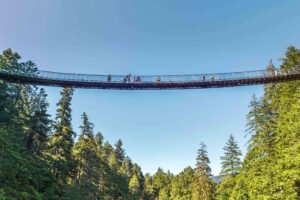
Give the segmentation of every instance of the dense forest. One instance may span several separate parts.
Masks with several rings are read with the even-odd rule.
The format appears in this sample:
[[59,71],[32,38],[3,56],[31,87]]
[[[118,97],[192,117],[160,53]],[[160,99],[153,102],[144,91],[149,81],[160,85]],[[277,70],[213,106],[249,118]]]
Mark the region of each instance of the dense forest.
[[[73,88],[63,88],[57,106],[56,115],[52,117],[47,112],[48,107],[47,96],[44,89],[32,85],[8,83],[0,80],[0,200],[46,199],[77,200],[83,199],[92,200],[96,199],[115,200],[121,199],[136,200],[214,200],[293,200],[300,199],[300,81],[295,81],[264,85],[264,97],[258,98],[254,95],[250,103],[250,110],[247,117],[248,123],[245,131],[248,138],[248,147],[244,160],[241,160],[241,152],[238,145],[233,136],[229,135],[228,142],[224,141],[224,154],[221,158],[222,171],[217,182],[211,174],[210,164],[205,144],[199,141],[200,145],[196,158],[196,166],[185,168],[181,173],[174,175],[169,172],[159,168],[155,174],[143,174],[140,166],[130,159],[123,148],[121,139],[113,145],[106,141],[100,132],[95,132],[87,114],[83,113],[80,133],[75,133],[72,128],[72,111],[71,107],[73,92]],[[32,61],[21,62],[19,55],[8,48],[0,56],[0,67],[3,71],[35,74],[39,72]],[[286,70],[300,70],[300,50],[290,46],[282,60],[280,68]],[[272,71],[274,67],[271,62],[266,68]]]

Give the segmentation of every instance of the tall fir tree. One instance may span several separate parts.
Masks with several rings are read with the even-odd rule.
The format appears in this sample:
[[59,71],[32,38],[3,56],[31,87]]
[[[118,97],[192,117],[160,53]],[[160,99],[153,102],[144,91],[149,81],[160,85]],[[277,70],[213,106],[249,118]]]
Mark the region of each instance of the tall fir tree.
[[[272,187],[273,197],[279,199],[300,199],[300,144],[299,140],[300,136],[300,125],[299,121],[300,113],[300,81],[292,81],[294,82],[280,83],[272,92],[277,95],[272,98],[271,105],[272,109],[275,110],[276,116],[275,120],[276,126],[273,130],[274,140],[273,142],[274,150],[272,162],[272,168],[273,174],[270,174],[274,177]],[[290,45],[282,61],[281,69],[292,72],[300,72],[300,50]]]
[[195,174],[194,180],[191,187],[192,187],[192,200],[200,200],[198,199],[205,200],[213,200],[215,197],[215,190],[213,180],[210,178],[211,174],[210,161],[207,154],[206,145],[202,142],[199,149],[198,150],[198,154],[196,160],[197,161],[196,165]]
[[29,93],[25,96],[29,95],[29,99],[26,103],[22,104],[27,107],[26,118],[26,124],[24,124],[24,131],[26,134],[26,145],[27,149],[32,151],[38,155],[42,155],[46,149],[46,144],[51,128],[51,122],[53,122],[49,119],[50,115],[47,112],[49,105],[46,99],[47,95],[42,87],[39,92],[33,91],[31,94]]
[[99,180],[100,174],[99,170],[100,164],[100,160],[97,145],[94,139],[93,130],[93,124],[89,122],[88,116],[84,112],[82,115],[83,124],[79,127],[81,128],[81,133],[77,142],[74,146],[73,151],[74,158],[76,163],[76,168],[75,172],[76,176],[76,183],[81,191],[83,196],[87,199],[95,199],[100,198],[101,195],[99,189]]
[[98,149],[100,156],[102,154],[103,148],[104,139],[103,135],[99,132],[97,132],[95,136],[95,139]]
[[102,155],[103,159],[108,163],[111,155],[113,154],[114,150],[113,146],[109,143],[107,142],[105,142],[103,146],[103,150]]
[[122,146],[123,146],[123,143],[121,139],[117,140],[117,141],[115,145],[114,152],[117,163],[118,168],[120,168],[125,158],[125,154],[124,150]]
[[56,117],[56,121],[54,125],[54,131],[50,138],[48,143],[49,149],[49,154],[51,158],[50,162],[52,171],[54,175],[58,180],[61,186],[65,185],[72,172],[74,166],[73,165],[72,150],[74,143],[74,138],[75,134],[72,128],[71,122],[72,120],[72,115],[71,103],[73,92],[73,88],[63,88],[61,92],[61,98],[57,104]]
[[222,162],[221,163],[222,167],[221,168],[221,175],[226,176],[226,175],[230,175],[234,176],[238,174],[241,166],[241,161],[240,157],[242,156],[241,150],[239,148],[237,143],[234,138],[232,134],[231,134],[226,144],[223,149],[224,151],[224,156],[221,157]]
[[[47,103],[44,104],[46,96],[43,92],[36,93],[37,87],[24,84],[17,84],[0,81],[0,171],[0,199],[55,199],[57,194],[54,177],[52,175],[42,155],[41,157],[42,150],[47,139],[48,127]],[[16,72],[31,75],[35,75],[37,69],[34,63],[30,61],[24,62],[20,62],[21,57],[10,49],[3,52],[0,56],[0,70],[10,73]],[[28,148],[29,135],[32,134],[32,147]],[[37,102],[42,99],[41,103]]]
[[252,97],[252,98],[249,105],[250,110],[248,114],[247,115],[247,123],[246,136],[249,136],[250,134],[250,138],[248,142],[249,144],[249,148],[251,148],[251,145],[252,139],[256,134],[259,130],[262,123],[261,116],[259,112],[260,103],[255,94]]
[[[299,151],[299,124],[297,119],[300,115],[298,111],[299,103],[299,81],[294,81],[290,82],[274,84],[265,86],[265,93],[259,103],[260,104],[256,110],[260,119],[252,122],[257,127],[254,134],[251,138],[251,144],[244,161],[241,173],[236,183],[244,188],[241,192],[240,188],[235,187],[232,194],[231,199],[236,199],[233,194],[238,194],[243,197],[249,197],[249,199],[274,199],[278,200],[289,199],[295,199],[299,198],[299,180],[300,174],[299,170],[300,166]],[[281,66],[280,73],[293,72],[300,70],[300,50],[293,47],[289,47],[284,58]],[[253,107],[249,114],[253,114]],[[269,64],[268,68],[273,68]]]
[[[8,84],[6,81],[0,80],[0,113],[0,125],[4,127],[4,126],[8,126],[10,124],[15,123],[15,124],[19,121],[15,119],[18,117],[18,112],[16,108],[16,102],[18,98],[19,92],[20,91],[16,89],[20,87],[14,84]],[[21,58],[18,53],[14,53],[11,49],[7,49],[0,54],[0,70],[6,72],[13,72],[14,68],[19,68],[20,62],[19,64],[19,59]]]
[[221,157],[222,163],[221,161],[222,166],[221,171],[222,181],[223,182],[218,185],[217,190],[217,199],[220,200],[226,200],[230,198],[234,187],[235,187],[236,181],[236,177],[240,170],[241,165],[242,163],[240,158],[242,154],[239,148],[237,143],[234,139],[233,135],[230,135],[230,136],[226,144],[223,149],[224,151],[224,156]]

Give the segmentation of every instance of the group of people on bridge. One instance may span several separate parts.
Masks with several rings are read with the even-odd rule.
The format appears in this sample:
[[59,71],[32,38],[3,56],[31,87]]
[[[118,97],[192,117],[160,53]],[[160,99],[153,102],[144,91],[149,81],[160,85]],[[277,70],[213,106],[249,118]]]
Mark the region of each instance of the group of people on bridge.
[[[131,83],[131,74],[129,74],[125,76],[124,77],[122,82],[125,83]],[[142,82],[142,80],[140,76],[138,75],[139,76],[135,76],[133,80],[133,83],[138,83]],[[107,77],[107,82],[110,82],[108,83],[112,82],[112,76],[110,73]],[[162,82],[161,81],[161,76],[157,76],[156,81],[158,83]],[[215,76],[214,75],[210,77],[212,82],[213,81],[215,80]],[[205,81],[206,80],[206,76],[202,76],[202,81]]]
[[[123,81],[123,83],[131,83],[131,74],[127,74],[129,75],[124,76]],[[138,83],[142,82],[142,80],[140,76],[138,75],[139,76],[135,76],[133,80],[133,83]],[[107,82],[111,83],[110,82],[112,81],[112,76],[110,73],[107,77]],[[159,75],[156,80],[157,84],[158,83],[161,81],[161,77]]]
[[[130,74],[127,75],[123,77],[120,82],[127,83],[141,83],[142,81],[141,75],[140,77],[139,75],[133,77],[133,81],[132,79],[132,75]],[[212,75],[200,75],[199,81],[209,81],[222,80],[225,78],[223,77],[219,77],[214,74],[210,74]],[[275,69],[272,71],[270,71],[268,72],[272,74],[268,74],[272,76],[277,76],[282,72]],[[110,73],[107,77],[107,81],[108,83],[112,82],[112,76]],[[156,76],[156,83],[160,83],[161,81],[161,76]],[[285,74],[287,73],[282,73]],[[154,80],[153,81],[154,83]]]
[[[131,81],[131,74],[126,75],[123,79],[123,82],[126,83],[130,83]],[[141,82],[141,77],[139,76],[135,76],[133,80],[134,83],[138,83]]]

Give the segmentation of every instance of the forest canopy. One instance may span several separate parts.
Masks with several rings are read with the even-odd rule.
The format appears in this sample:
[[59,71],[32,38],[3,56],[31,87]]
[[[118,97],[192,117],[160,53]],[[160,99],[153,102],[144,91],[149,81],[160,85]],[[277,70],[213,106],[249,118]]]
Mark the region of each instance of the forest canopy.
[[[82,122],[79,133],[75,133],[72,126],[72,111],[71,107],[74,89],[70,88],[62,88],[56,107],[56,113],[53,119],[48,113],[48,106],[47,95],[44,89],[34,85],[10,83],[0,80],[0,199],[47,199],[78,200],[83,199],[116,200],[120,199],[137,200],[200,200],[261,200],[271,199],[278,200],[296,200],[300,198],[300,81],[295,81],[264,85],[264,95],[260,97],[253,96],[249,104],[246,132],[248,139],[248,148],[244,160],[240,159],[242,154],[237,143],[232,135],[228,136],[228,140],[224,142],[224,154],[221,158],[222,170],[218,178],[212,176],[206,145],[200,141],[196,159],[196,166],[187,166],[183,171],[176,175],[159,168],[155,174],[143,174],[140,166],[132,161],[126,153],[121,138],[113,145],[106,141],[101,133],[94,130],[94,124],[90,121],[87,113],[82,113]],[[0,69],[9,72],[19,72],[29,74],[35,74],[39,71],[32,61],[21,62],[19,54],[7,48],[0,56]],[[300,71],[300,49],[290,46],[282,59],[281,69]],[[271,71],[275,67],[271,62],[266,68]]]

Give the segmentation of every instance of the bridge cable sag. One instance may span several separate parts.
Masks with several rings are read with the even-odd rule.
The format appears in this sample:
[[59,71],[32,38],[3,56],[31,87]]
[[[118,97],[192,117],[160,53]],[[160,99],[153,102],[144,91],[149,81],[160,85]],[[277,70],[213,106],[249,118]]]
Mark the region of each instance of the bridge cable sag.
[[251,85],[273,83],[283,82],[287,81],[300,80],[300,71],[295,69],[287,70],[273,69],[275,70],[260,70],[239,72],[225,73],[201,74],[179,75],[156,75],[152,76],[124,75],[107,75],[85,74],[64,73],[39,70],[36,74],[29,74],[18,72],[5,71],[4,69],[0,69],[0,79],[9,82],[24,84],[29,84],[49,86],[84,88],[107,89],[130,90],[165,89],[190,89],[213,88],[229,87]]

